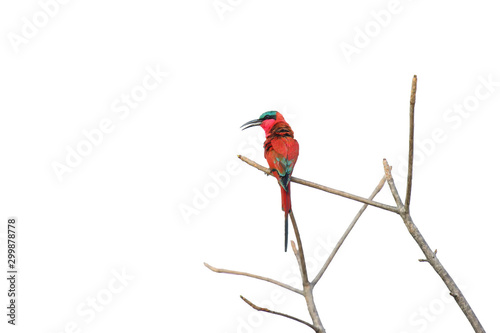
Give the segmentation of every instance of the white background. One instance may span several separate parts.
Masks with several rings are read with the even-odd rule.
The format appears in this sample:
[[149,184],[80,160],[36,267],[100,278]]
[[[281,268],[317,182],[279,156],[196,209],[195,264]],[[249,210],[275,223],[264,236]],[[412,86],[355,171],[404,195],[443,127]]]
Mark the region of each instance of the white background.
[[[1,278],[1,332],[310,332],[310,328],[283,318],[255,312],[238,297],[311,321],[302,298],[272,285],[243,277],[215,274],[202,263],[269,276],[296,285],[298,272],[293,251],[283,253],[283,219],[277,182],[238,160],[236,154],[245,154],[264,165],[261,128],[240,132],[240,125],[271,109],[283,112],[301,146],[295,176],[367,197],[383,175],[382,160],[385,156],[393,167],[399,191],[404,196],[411,76],[418,74],[416,114],[416,148],[412,211],[414,221],[460,287],[488,332],[499,331],[498,213],[499,161],[500,58],[498,9],[489,1],[302,1],[70,1],[23,1],[1,3],[0,122],[0,175],[1,267],[6,271],[5,234],[7,217],[17,215],[19,239],[18,327],[6,324],[7,280]],[[472,332],[471,327],[431,267],[416,260],[424,256],[396,214],[369,207],[314,290],[319,313],[328,332]],[[292,183],[292,199],[312,277],[358,210],[361,204]],[[68,150],[79,148],[88,154],[58,178],[53,165],[66,165]],[[150,92],[140,87],[148,79],[148,69],[169,73]],[[129,109],[120,99],[134,92],[142,100]],[[94,131],[107,118],[113,129],[102,135]],[[392,197],[386,187],[376,200],[393,205]],[[94,133],[94,144],[89,144],[83,132]],[[125,281],[115,279],[125,273]]]

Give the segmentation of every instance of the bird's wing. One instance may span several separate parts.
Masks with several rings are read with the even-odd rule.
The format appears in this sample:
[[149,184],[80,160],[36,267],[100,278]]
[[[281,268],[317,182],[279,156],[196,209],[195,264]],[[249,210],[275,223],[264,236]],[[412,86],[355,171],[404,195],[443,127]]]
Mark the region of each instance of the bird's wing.
[[287,138],[276,138],[271,141],[272,148],[267,151],[265,157],[269,164],[270,168],[276,170],[278,175],[275,175],[282,187],[287,191],[291,175],[298,156],[298,143],[295,139],[286,137]]

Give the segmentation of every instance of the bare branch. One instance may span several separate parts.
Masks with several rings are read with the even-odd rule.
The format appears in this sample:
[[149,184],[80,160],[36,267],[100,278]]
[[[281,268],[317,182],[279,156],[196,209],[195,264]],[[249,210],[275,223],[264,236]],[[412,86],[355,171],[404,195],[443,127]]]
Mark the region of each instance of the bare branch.
[[[303,275],[301,261],[299,253],[296,246],[295,242],[292,239],[291,244],[292,250],[296,258],[298,266],[299,266],[299,271],[301,275],[302,280],[304,275],[304,273]],[[303,283],[304,285],[304,280]]]
[[295,234],[298,246],[298,250],[295,249],[295,245],[293,250],[297,257],[301,273],[302,281],[304,286],[308,284],[309,284],[307,270],[304,253],[301,240],[300,235],[296,221],[292,210],[291,209],[290,214],[290,215]]
[[303,294],[306,301],[306,304],[312,320],[313,320],[313,326],[317,332],[325,332],[325,330],[320,319],[314,300],[313,293],[313,287],[309,281],[308,278],[306,263],[300,235],[295,218],[293,211],[290,211],[290,215],[296,238],[298,246],[298,249],[293,241],[291,243],[293,251],[296,257],[298,262],[303,284]]
[[240,298],[244,301],[250,306],[254,309],[258,311],[261,311],[281,316],[291,319],[308,326],[314,330],[314,331],[319,332],[313,325],[305,321],[292,316],[265,308],[257,306],[250,301],[244,297],[240,295]]
[[[314,287],[316,285],[326,270],[336,254],[342,244],[354,226],[368,206],[367,204],[364,204],[358,212],[349,226],[340,239],[330,255],[323,266],[314,279],[310,284]],[[371,200],[378,194],[384,185],[386,180],[385,175],[381,180],[368,199]]]
[[414,113],[416,93],[417,83],[417,77],[415,74],[412,81],[411,95],[410,100],[410,120],[409,143],[409,147],[408,168],[407,183],[405,203],[404,207],[407,212],[409,212],[409,207],[411,194],[413,173],[413,166],[414,144]]
[[281,282],[273,279],[249,273],[231,270],[216,268],[206,263],[203,263],[206,267],[214,272],[219,273],[223,273],[237,275],[245,276],[268,282],[279,286],[299,294],[304,295],[303,291]]
[[484,333],[485,331],[463,294],[449,274],[437,258],[436,251],[432,251],[413,221],[408,211],[405,210],[401,199],[395,186],[391,171],[385,158],[383,161],[387,181],[397,205],[401,210],[400,214],[408,230],[424,254],[426,258],[418,261],[427,261],[441,278],[447,287],[461,309],[469,321],[476,332],[480,333]]
[[320,318],[314,301],[313,292],[313,287],[309,282],[304,288],[304,296],[306,300],[306,304],[311,317],[313,321],[314,326],[317,330],[317,332],[325,333],[326,332],[325,328],[324,328]]
[[[295,177],[291,177],[291,181],[296,183],[314,188],[330,193],[373,206],[396,213],[400,213],[398,208],[393,206],[388,205],[371,200],[352,194],[308,181],[300,179]],[[268,169],[259,164],[241,155],[237,155],[241,160],[263,172],[270,175],[269,167]]]

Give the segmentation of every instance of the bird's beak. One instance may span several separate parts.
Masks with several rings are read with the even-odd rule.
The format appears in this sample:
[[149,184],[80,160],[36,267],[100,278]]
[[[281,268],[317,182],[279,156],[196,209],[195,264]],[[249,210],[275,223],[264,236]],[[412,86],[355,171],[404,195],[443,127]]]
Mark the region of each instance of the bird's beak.
[[256,126],[260,126],[262,122],[262,120],[260,119],[254,119],[256,120],[252,120],[246,123],[241,126],[242,130],[248,129],[248,128]]

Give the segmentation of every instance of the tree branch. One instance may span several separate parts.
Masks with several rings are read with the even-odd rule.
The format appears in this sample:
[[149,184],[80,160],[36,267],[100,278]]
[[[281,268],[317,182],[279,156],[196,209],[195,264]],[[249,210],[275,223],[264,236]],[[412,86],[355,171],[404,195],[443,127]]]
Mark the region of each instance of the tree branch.
[[[396,207],[388,205],[371,200],[352,194],[308,181],[297,178],[292,176],[291,181],[296,183],[314,188],[330,193],[373,206],[399,214],[399,209]],[[263,172],[270,175],[269,169],[253,161],[242,155],[237,155],[241,160]]]
[[258,311],[261,311],[281,316],[291,319],[308,326],[317,332],[319,332],[313,325],[305,321],[292,316],[265,308],[257,306],[250,301],[244,297],[240,295],[240,298],[244,301],[250,306],[254,309]]
[[214,272],[219,273],[223,273],[237,275],[245,276],[268,282],[279,286],[299,294],[304,296],[304,292],[303,291],[281,282],[273,279],[249,273],[231,270],[225,269],[216,268],[206,263],[203,263],[206,267]]
[[406,211],[397,190],[392,176],[391,171],[386,159],[383,160],[383,161],[387,182],[394,197],[396,203],[400,210],[400,215],[408,230],[426,257],[425,261],[427,261],[441,278],[447,287],[457,303],[477,333],[484,333],[485,331],[463,294],[449,274],[437,258],[436,252],[432,251],[413,221],[408,211]]
[[404,207],[407,212],[409,212],[409,207],[411,194],[412,184],[413,166],[414,144],[414,113],[416,93],[417,83],[417,77],[415,74],[412,81],[411,95],[410,100],[410,119],[409,142],[409,147],[408,168],[407,183],[405,203]]
[[298,262],[303,284],[303,293],[309,313],[313,322],[313,326],[317,332],[321,332],[324,333],[325,331],[321,321],[314,301],[313,292],[313,287],[308,279],[307,270],[304,253],[301,240],[300,235],[294,215],[292,210],[290,211],[290,215],[296,238],[298,245],[298,250],[293,241],[291,243],[293,251],[296,257]]
[[[364,204],[358,212],[349,226],[340,239],[330,255],[323,266],[314,279],[310,284],[314,287],[323,275],[326,270],[336,254],[342,244],[358,220],[367,208],[368,204]],[[381,180],[368,199],[371,200],[380,192],[384,185],[386,180],[385,175]]]
[[298,246],[298,251],[294,250],[294,253],[296,253],[301,273],[302,281],[304,286],[309,283],[306,264],[305,262],[305,258],[301,240],[300,235],[294,215],[292,210],[291,209],[290,214],[290,215],[294,231]]

